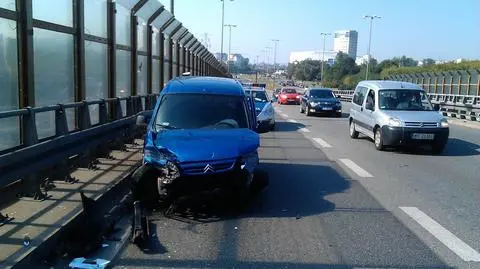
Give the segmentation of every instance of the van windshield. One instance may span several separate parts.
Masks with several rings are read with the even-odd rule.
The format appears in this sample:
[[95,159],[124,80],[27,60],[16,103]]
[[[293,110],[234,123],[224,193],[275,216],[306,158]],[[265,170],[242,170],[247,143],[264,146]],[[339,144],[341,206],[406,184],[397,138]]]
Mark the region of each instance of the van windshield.
[[425,92],[418,90],[411,90],[394,89],[390,90],[379,90],[379,106],[381,110],[394,110],[417,111],[433,111],[433,107],[430,102]]
[[247,112],[243,98],[239,96],[218,95],[208,94],[169,94],[163,95],[155,119],[155,127],[157,131],[160,129],[196,129],[200,128],[217,129],[240,128],[248,128],[248,123]]

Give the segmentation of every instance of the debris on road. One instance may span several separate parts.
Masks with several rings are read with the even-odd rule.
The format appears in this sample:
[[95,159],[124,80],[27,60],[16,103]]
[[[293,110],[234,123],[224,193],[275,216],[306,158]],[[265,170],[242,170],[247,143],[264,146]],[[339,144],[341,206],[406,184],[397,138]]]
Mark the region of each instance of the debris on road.
[[69,265],[70,268],[79,269],[104,269],[110,262],[110,261],[102,259],[87,259],[83,257],[79,257],[81,258],[75,258]]

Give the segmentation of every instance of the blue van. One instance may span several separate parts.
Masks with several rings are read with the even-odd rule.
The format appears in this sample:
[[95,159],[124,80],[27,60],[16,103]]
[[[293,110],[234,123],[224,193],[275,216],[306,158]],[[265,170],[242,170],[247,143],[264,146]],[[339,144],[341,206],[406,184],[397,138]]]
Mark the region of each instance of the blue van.
[[256,131],[257,125],[254,102],[245,93],[240,82],[231,79],[212,77],[180,77],[169,82],[160,94],[153,112],[137,116],[137,125],[144,125],[147,129],[144,142],[143,159],[143,165],[140,169],[154,171],[151,176],[143,178],[143,190],[137,191],[137,195],[142,196],[147,192],[151,195],[155,195],[155,199],[164,200],[179,193],[199,192],[216,189],[225,189],[238,193],[242,193],[250,188],[256,168],[259,162],[258,151],[260,140],[259,135]]

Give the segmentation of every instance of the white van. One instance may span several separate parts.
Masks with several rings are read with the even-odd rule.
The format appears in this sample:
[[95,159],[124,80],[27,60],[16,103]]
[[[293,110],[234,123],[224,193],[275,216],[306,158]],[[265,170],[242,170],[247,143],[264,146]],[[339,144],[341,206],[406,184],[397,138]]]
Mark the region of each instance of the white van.
[[433,106],[429,100],[425,91],[416,84],[398,81],[361,81],[356,88],[352,100],[352,107],[350,111],[349,122],[349,129],[350,137],[355,138],[361,133],[373,139],[377,150],[382,150],[387,146],[394,146],[412,144],[426,144],[430,145],[435,153],[442,153],[448,140],[449,132],[449,126],[447,121],[439,112],[439,105]]

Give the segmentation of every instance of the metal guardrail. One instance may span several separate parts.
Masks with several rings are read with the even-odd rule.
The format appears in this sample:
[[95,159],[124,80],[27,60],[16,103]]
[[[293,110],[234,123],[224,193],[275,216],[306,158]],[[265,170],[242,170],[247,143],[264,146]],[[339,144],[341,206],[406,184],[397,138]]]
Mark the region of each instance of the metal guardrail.
[[[72,163],[85,167],[91,167],[93,160],[100,155],[108,156],[110,150],[114,147],[121,148],[124,142],[133,140],[138,134],[135,123],[137,114],[143,111],[153,109],[158,95],[152,95],[102,99],[68,104],[62,104],[0,112],[0,119],[15,117],[20,117],[20,131],[23,144],[19,146],[8,149],[0,153],[0,188],[3,192],[0,199],[1,204],[15,197],[10,192],[4,190],[14,185],[20,185],[15,196],[19,195],[39,199],[45,198],[45,188],[47,181],[58,180],[72,181],[69,174]],[[55,136],[43,139],[38,139],[35,114],[48,111],[55,111]],[[67,119],[65,111],[68,107],[77,109],[75,130],[68,130]],[[99,105],[99,124],[91,125],[89,105]],[[123,113],[122,100],[125,104],[126,114]]]
[[[440,105],[442,113],[445,116],[456,118],[464,119],[474,121],[480,121],[480,96],[465,95],[447,94],[427,93],[432,103]],[[350,91],[332,90],[338,97],[342,101],[349,102],[352,100],[354,91]]]

